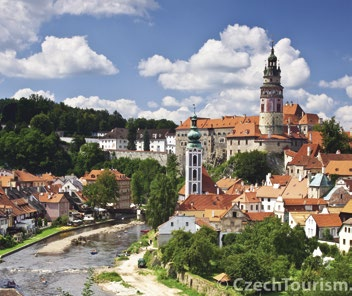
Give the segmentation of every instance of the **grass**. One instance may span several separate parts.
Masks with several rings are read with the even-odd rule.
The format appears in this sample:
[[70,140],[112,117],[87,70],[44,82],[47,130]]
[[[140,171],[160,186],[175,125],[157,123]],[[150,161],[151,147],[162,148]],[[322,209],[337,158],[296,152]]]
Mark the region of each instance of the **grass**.
[[109,282],[118,282],[122,281],[122,279],[120,275],[116,272],[103,272],[101,273],[100,273],[94,277],[94,281],[98,283]]
[[43,239],[52,235],[60,232],[62,230],[58,227],[54,227],[56,228],[48,228],[43,230],[38,234],[29,238],[24,240],[23,242],[19,243],[14,246],[10,248],[0,250],[0,256],[5,255],[14,251],[18,249],[20,249],[26,246],[37,242]]

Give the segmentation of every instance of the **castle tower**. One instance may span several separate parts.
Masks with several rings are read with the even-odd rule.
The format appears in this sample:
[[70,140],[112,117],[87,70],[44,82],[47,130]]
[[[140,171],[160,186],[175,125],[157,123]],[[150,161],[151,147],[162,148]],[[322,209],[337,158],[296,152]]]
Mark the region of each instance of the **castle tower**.
[[260,107],[259,124],[259,128],[262,134],[268,134],[269,136],[272,134],[283,134],[283,88],[281,85],[281,70],[277,63],[277,58],[274,53],[273,43],[272,45],[271,53],[268,59],[267,64],[264,69],[263,84],[260,88],[261,92],[260,97]]
[[187,136],[188,138],[188,143],[186,147],[186,164],[185,195],[185,199],[191,194],[202,194],[202,148],[200,140],[201,136],[200,132],[198,131],[197,124],[197,117],[195,112],[191,119],[191,128]]

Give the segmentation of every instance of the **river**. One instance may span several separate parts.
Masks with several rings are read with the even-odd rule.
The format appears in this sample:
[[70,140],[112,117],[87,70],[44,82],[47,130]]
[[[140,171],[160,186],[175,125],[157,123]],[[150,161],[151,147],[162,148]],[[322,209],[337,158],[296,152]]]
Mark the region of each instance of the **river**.
[[[138,240],[143,233],[140,232],[147,227],[144,225],[134,225],[124,231],[118,232],[103,233],[89,237],[89,243],[84,246],[72,246],[65,254],[57,255],[36,255],[38,249],[42,247],[50,241],[57,238],[51,238],[24,249],[18,252],[3,258],[4,262],[0,263],[0,286],[6,284],[8,280],[14,280],[18,287],[18,290],[26,296],[55,296],[60,295],[59,288],[75,296],[80,296],[87,278],[89,268],[93,268],[113,265],[116,254],[127,248],[130,244]],[[94,284],[92,288],[95,296],[110,296],[115,294],[110,292],[104,291],[98,286]],[[98,254],[91,256],[90,252],[93,248],[98,250]],[[39,278],[44,277],[47,283],[43,284]],[[71,233],[59,234],[65,237]]]

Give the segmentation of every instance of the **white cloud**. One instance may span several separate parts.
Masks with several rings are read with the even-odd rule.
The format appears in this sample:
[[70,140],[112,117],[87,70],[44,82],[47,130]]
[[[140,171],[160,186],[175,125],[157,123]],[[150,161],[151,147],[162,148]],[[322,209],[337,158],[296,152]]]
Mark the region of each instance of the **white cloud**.
[[324,93],[320,94],[312,94],[301,88],[296,90],[288,90],[285,94],[286,101],[292,101],[301,105],[301,106],[306,113],[325,113],[329,114],[336,105],[333,99]]
[[37,34],[43,22],[48,20],[53,16],[52,5],[52,1],[44,0],[29,1],[25,0],[2,0],[0,3],[0,48],[16,50],[19,49],[23,49],[27,47],[38,40]]
[[110,113],[113,113],[115,111],[119,112],[124,118],[129,118],[134,117],[134,119],[140,110],[135,101],[127,99],[119,99],[114,101],[102,99],[97,96],[86,97],[82,96],[77,96],[79,97],[67,98],[63,101],[66,105],[73,107],[84,108],[92,108],[98,110],[106,110]]
[[319,82],[319,86],[327,88],[332,88],[345,89],[346,93],[349,98],[352,98],[352,76],[351,76],[346,75],[342,77],[336,80],[334,80],[329,82],[322,80]]
[[153,101],[149,101],[148,100],[147,105],[149,108],[153,108],[153,109],[158,107],[159,105],[157,102]]
[[112,15],[122,15],[143,16],[147,16],[149,10],[153,10],[159,7],[157,3],[153,0],[74,0],[76,1],[68,0],[57,0],[54,4],[54,8],[58,14],[69,14],[78,15],[85,14],[98,16],[103,15],[109,16]]
[[[192,91],[221,91],[225,89],[251,87],[258,89],[262,81],[263,70],[265,65],[264,62],[268,57],[270,53],[269,48],[269,40],[264,30],[258,27],[250,28],[246,26],[235,25],[229,26],[220,34],[221,40],[209,40],[201,47],[197,53],[191,56],[189,60],[179,60],[172,62],[168,59],[159,55],[155,55],[147,59],[140,62],[138,68],[141,76],[157,76],[158,80],[165,89],[183,90]],[[304,59],[299,56],[300,52],[292,47],[289,39],[286,38],[279,41],[275,47],[275,54],[279,57],[281,68],[284,69],[282,76],[282,80],[286,87],[296,87],[303,83],[309,78],[310,72],[309,68]]]
[[168,110],[164,108],[161,108],[155,111],[141,111],[138,113],[138,117],[140,117],[148,119],[167,119],[173,121],[177,124],[181,124],[179,123],[182,122],[187,118],[193,114],[193,111],[183,106],[176,110],[172,111]]
[[352,128],[352,115],[351,117],[352,111],[352,106],[350,105],[346,106],[344,106],[337,109],[334,114],[336,118],[345,131],[350,131]]
[[85,37],[79,36],[75,36],[71,38],[60,38],[48,36],[42,44],[42,51],[27,58],[17,59],[15,51],[0,52],[0,65],[1,73],[5,76],[13,77],[36,78],[61,78],[77,74],[84,74],[91,73],[109,75],[117,73],[118,69],[103,55],[99,55],[90,48]]
[[55,95],[49,91],[40,90],[36,91],[33,90],[29,88],[25,88],[17,91],[12,97],[13,98],[18,99],[25,98],[29,98],[30,95],[35,94],[42,96],[53,101],[55,101]]
[[158,8],[158,4],[153,0],[58,0],[37,0],[33,1],[23,0],[0,0],[0,47],[4,50],[21,50],[38,41],[39,40],[38,33],[43,23],[50,20],[56,15],[70,14],[77,15],[83,14],[97,16],[126,15],[143,17],[148,16],[148,11],[154,10]]
[[191,96],[187,98],[181,99],[183,100],[177,100],[176,98],[169,96],[167,96],[162,99],[162,105],[166,107],[176,107],[187,106],[189,107],[193,105],[199,105],[203,102],[203,98],[198,96]]

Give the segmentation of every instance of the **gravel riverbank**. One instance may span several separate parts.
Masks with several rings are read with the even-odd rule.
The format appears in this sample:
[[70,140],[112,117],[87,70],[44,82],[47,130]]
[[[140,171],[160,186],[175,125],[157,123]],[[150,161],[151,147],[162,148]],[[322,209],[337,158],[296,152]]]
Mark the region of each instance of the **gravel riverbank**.
[[39,255],[52,255],[65,253],[69,249],[71,245],[72,240],[76,239],[80,237],[84,237],[86,238],[93,235],[101,233],[119,232],[138,224],[144,224],[144,222],[137,221],[133,221],[127,224],[119,224],[105,227],[88,231],[75,235],[74,235],[55,241],[49,243],[40,249],[37,253]]

